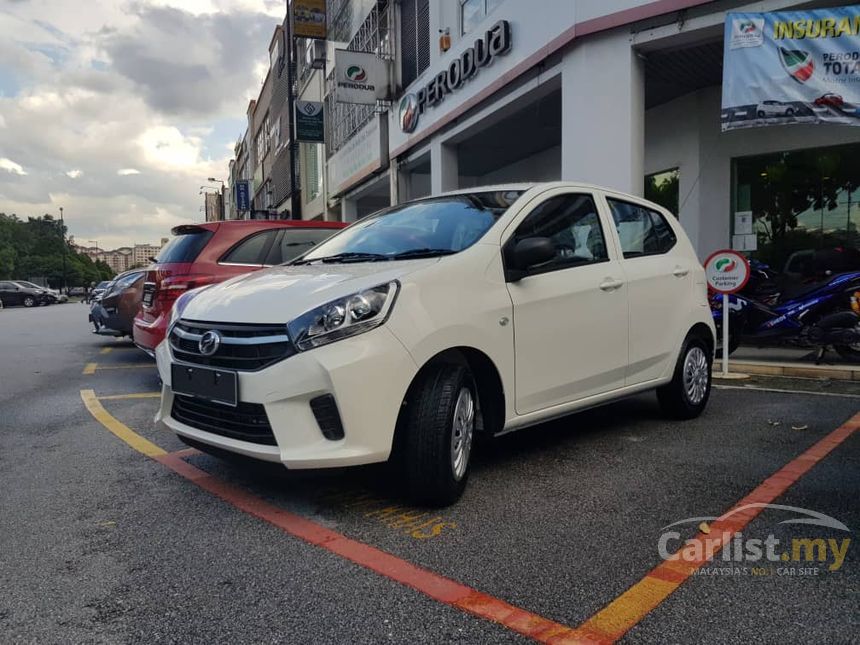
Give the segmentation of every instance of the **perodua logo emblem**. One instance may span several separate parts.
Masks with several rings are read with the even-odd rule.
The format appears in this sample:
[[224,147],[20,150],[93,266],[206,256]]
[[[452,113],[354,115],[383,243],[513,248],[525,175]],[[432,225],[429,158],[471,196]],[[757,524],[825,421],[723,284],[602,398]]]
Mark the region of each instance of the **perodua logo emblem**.
[[206,356],[211,356],[217,351],[220,346],[222,339],[221,335],[218,331],[210,330],[203,334],[198,343],[198,348],[201,355]]

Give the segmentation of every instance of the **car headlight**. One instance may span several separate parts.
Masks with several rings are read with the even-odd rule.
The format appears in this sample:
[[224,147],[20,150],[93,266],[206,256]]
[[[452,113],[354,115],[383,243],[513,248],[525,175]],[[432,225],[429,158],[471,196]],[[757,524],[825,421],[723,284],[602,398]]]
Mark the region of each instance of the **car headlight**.
[[396,280],[391,282],[337,299],[309,311],[288,323],[288,332],[297,349],[303,351],[363,333],[382,325],[389,316],[399,289],[399,284]]

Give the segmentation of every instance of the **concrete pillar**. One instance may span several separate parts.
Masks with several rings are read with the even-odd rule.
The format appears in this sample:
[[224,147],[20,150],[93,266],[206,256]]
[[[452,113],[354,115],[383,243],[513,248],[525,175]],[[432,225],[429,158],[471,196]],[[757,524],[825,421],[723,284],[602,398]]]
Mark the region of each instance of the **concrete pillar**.
[[353,222],[357,220],[357,202],[354,200],[343,198],[341,201],[341,221],[346,222]]
[[592,36],[573,46],[564,56],[562,74],[562,179],[600,185],[636,195],[642,195],[644,183],[644,74],[642,62],[631,47],[629,33],[622,30],[606,35]]
[[457,148],[437,142],[431,146],[431,194],[436,195],[448,191],[459,189],[459,174]]

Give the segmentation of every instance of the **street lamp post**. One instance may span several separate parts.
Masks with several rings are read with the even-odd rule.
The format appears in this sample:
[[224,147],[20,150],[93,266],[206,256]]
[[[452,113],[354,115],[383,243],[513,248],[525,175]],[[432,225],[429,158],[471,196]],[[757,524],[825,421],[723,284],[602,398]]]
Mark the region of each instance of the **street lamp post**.
[[220,182],[221,186],[220,190],[221,196],[221,219],[226,221],[226,204],[225,183],[223,180],[214,178],[215,177],[209,177],[206,181],[215,182]]
[[59,207],[60,217],[60,227],[62,246],[62,261],[63,283],[63,288],[65,293],[68,293],[66,266],[66,246],[64,220],[64,211],[63,207]]

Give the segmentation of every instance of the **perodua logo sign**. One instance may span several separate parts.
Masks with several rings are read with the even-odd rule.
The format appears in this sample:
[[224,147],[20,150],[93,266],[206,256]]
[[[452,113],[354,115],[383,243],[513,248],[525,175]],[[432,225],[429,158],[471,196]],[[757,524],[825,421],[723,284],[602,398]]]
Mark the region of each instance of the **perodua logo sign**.
[[489,66],[497,56],[506,54],[511,48],[511,27],[508,21],[500,20],[485,32],[483,36],[451,62],[447,68],[437,74],[433,79],[414,94],[407,94],[401,100],[399,108],[400,125],[403,132],[413,132],[417,126],[419,115],[424,113],[427,107],[439,104],[450,94],[454,93],[483,68]]
[[399,106],[399,121],[402,132],[410,133],[414,131],[418,122],[419,109],[417,97],[411,93],[404,96],[401,100]]
[[348,80],[352,82],[359,83],[363,82],[367,80],[367,75],[366,71],[361,66],[354,65],[347,68],[345,75]]
[[786,72],[796,81],[802,84],[809,80],[813,76],[814,70],[814,60],[812,56],[809,52],[801,50],[790,50],[783,48],[779,48],[780,59]]
[[708,285],[716,292],[726,294],[734,293],[745,287],[750,275],[750,266],[746,258],[735,251],[727,249],[715,252],[708,257],[704,264]]
[[213,330],[209,330],[202,335],[198,342],[198,348],[201,355],[206,356],[212,356],[219,349],[222,339],[221,334],[217,331]]

